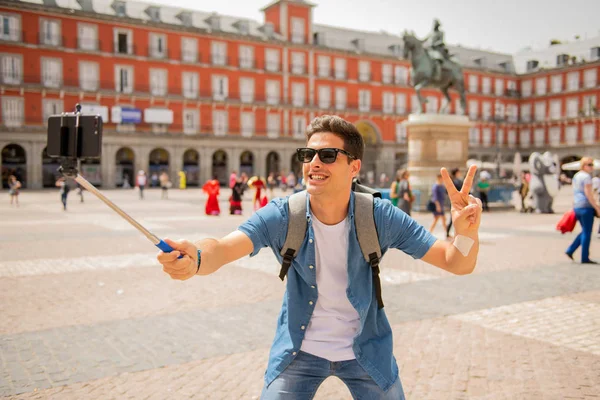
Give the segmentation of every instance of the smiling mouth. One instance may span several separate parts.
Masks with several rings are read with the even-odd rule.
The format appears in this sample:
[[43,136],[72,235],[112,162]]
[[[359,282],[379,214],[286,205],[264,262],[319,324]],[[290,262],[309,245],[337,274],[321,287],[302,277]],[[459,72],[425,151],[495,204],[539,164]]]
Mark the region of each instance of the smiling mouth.
[[327,176],[326,176],[322,174],[310,174],[308,175],[311,180],[318,181],[323,181],[327,179]]

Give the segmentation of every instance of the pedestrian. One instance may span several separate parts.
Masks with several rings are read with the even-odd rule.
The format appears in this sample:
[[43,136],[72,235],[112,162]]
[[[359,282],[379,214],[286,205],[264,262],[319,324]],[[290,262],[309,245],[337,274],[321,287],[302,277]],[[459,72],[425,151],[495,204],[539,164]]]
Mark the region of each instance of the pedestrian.
[[76,182],[77,188],[77,194],[79,195],[80,199],[80,203],[84,203],[84,198],[83,193],[84,189],[80,184],[79,182]]
[[187,180],[185,171],[181,170],[178,172],[179,182],[179,189],[181,190],[185,190],[187,186]]
[[409,172],[405,169],[401,169],[403,170],[398,171],[400,178],[398,182],[398,207],[407,214],[411,216],[411,211],[412,203],[414,199],[410,185],[409,180]]
[[526,202],[529,192],[529,184],[526,173],[525,172],[521,172],[521,174],[519,192],[521,199],[521,208],[520,212],[524,213],[528,212],[532,212],[533,210]]
[[271,200],[272,199],[274,198],[274,189],[277,185],[277,183],[275,175],[272,171],[268,176],[267,179],[267,186]]
[[139,170],[138,173],[136,180],[136,186],[138,189],[139,193],[139,197],[142,201],[144,198],[144,190],[147,183],[147,177],[144,170]]
[[233,170],[230,175],[229,180],[229,188],[233,188],[237,181],[237,174],[235,170]]
[[220,208],[218,200],[218,196],[220,193],[220,184],[216,175],[214,175],[213,178],[205,183],[202,189],[207,195],[207,200],[205,204],[205,211],[206,215],[216,216],[220,215]]
[[258,176],[252,176],[247,182],[248,188],[254,188],[255,192],[252,200],[254,211],[255,211],[261,208],[264,202],[262,198],[267,196],[263,195],[263,191],[266,187],[266,183],[262,177]]
[[9,191],[10,203],[12,207],[14,201],[16,205],[16,207],[19,207],[19,200],[18,198],[20,193],[20,189],[22,186],[21,182],[17,179],[15,175],[10,175],[8,179]]
[[[436,182],[432,188],[432,195],[431,200],[435,206],[432,211],[433,215],[433,220],[429,230],[429,232],[433,232],[438,221],[441,221],[443,227],[446,228],[446,222],[444,206],[446,195],[446,190],[444,186],[441,173],[436,176]],[[448,234],[446,237],[448,238]]]
[[237,179],[232,188],[232,194],[230,198],[230,215],[242,215],[242,198],[244,190],[244,185],[241,177]]
[[483,211],[485,212],[489,212],[488,198],[488,194],[490,190],[490,185],[487,174],[481,174],[480,180],[477,184],[477,188],[479,192],[479,197],[482,203]]
[[[364,148],[363,138],[355,126],[339,117],[324,115],[313,120],[307,128],[307,147],[297,149],[298,160],[302,162],[306,191],[295,199],[305,198],[307,228],[304,240],[291,261],[291,267],[282,276],[287,276],[287,286],[266,371],[261,399],[312,399],[319,385],[328,377],[336,376],[346,384],[354,399],[405,399],[393,350],[392,332],[384,309],[380,305],[373,284],[374,270],[362,255],[355,227],[363,217],[355,214],[355,199],[359,198],[351,190],[353,180],[360,172]],[[456,274],[468,274],[475,268],[479,246],[478,235],[481,213],[480,200],[468,195],[476,169],[473,165],[467,175],[463,191],[459,192],[454,188],[446,169],[442,170],[452,205],[452,214],[457,235],[453,243],[438,240],[409,216],[387,201],[374,198],[368,219],[374,220],[382,253],[391,248],[397,248],[411,256]],[[280,261],[284,244],[289,214],[288,198],[277,198],[258,211],[235,231],[221,239],[205,239],[197,242],[165,240],[176,250],[170,253],[159,253],[157,259],[172,279],[186,280],[196,275],[210,275],[226,265],[248,255],[254,256],[264,247],[270,247]],[[286,260],[291,257],[287,249]]]
[[171,186],[172,185],[169,178],[168,174],[164,170],[160,175],[159,179],[161,188],[161,199],[168,199],[168,190]]
[[572,179],[573,195],[574,197],[573,206],[577,219],[581,225],[582,230],[567,249],[566,254],[569,258],[573,259],[574,252],[581,246],[581,264],[597,264],[597,262],[591,260],[589,256],[589,251],[594,220],[594,216],[600,216],[600,208],[594,199],[592,185],[592,175],[594,167],[593,159],[589,157],[583,157],[580,161],[581,165],[579,170]]
[[[452,181],[458,191],[462,189],[463,182],[462,177],[462,173],[459,168],[455,168],[451,170],[451,175]],[[452,218],[450,218],[450,220],[446,228],[446,237],[449,238],[451,237],[450,232],[451,229],[453,224],[452,222]]]
[[56,186],[60,188],[59,192],[61,196],[61,201],[63,205],[63,210],[66,211],[67,209],[67,199],[70,188],[67,181],[64,177],[61,177],[56,181],[55,186]]

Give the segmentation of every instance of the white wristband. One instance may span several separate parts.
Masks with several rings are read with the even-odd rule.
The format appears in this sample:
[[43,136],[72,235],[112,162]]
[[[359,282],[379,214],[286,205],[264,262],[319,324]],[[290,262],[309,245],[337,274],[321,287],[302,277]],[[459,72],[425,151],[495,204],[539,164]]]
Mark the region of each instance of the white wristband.
[[454,240],[453,244],[459,251],[462,255],[466,257],[469,253],[475,241],[471,238],[467,237],[468,236],[457,235]]

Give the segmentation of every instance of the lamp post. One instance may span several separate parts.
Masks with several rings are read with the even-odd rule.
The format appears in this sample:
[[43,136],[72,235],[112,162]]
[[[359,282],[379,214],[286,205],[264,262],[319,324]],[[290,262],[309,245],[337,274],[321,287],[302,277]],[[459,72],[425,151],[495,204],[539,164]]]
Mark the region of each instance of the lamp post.
[[496,163],[497,161],[496,170],[496,174],[497,178],[500,178],[501,160],[500,137],[499,124],[505,122],[505,115],[506,111],[502,109],[502,105],[498,99],[495,103],[494,119],[495,123],[495,131],[496,153]]

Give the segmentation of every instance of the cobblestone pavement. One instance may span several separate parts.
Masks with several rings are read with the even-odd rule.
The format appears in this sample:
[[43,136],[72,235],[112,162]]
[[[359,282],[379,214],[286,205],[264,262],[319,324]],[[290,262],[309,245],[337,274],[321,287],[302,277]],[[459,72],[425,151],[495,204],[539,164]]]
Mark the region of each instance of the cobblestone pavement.
[[[56,191],[22,192],[19,209],[3,201],[0,210],[0,396],[18,399],[258,399],[284,286],[277,277],[279,266],[267,248],[252,258],[244,258],[212,275],[183,282],[173,281],[163,273],[155,259],[156,249],[140,234],[87,192],[84,204],[72,193],[67,213],[63,211]],[[394,331],[395,353],[408,399],[600,399],[600,266],[574,264],[562,254],[574,235],[561,235],[554,230],[555,223],[568,206],[570,194],[565,190],[556,201],[556,215],[534,215],[503,211],[485,214],[481,230],[481,248],[477,270],[469,276],[454,276],[392,250],[383,258],[382,279],[386,310]],[[106,191],[108,196],[158,236],[196,240],[203,237],[221,237],[237,227],[251,212],[250,202],[245,202],[245,216],[204,217],[203,196],[197,188],[184,191],[170,190],[170,199],[161,201],[159,191],[147,190],[146,200],[140,202],[133,191]],[[329,379],[318,390],[316,399],[350,399],[350,393],[339,380]],[[600,256],[600,244],[594,236],[590,254]],[[416,220],[428,227],[432,217],[417,213]],[[442,239],[444,234],[439,226],[435,234]]]

